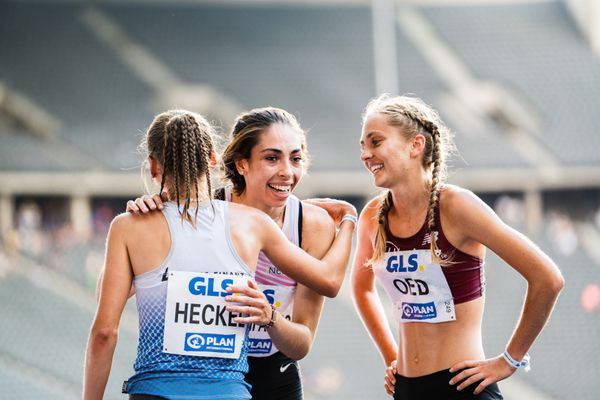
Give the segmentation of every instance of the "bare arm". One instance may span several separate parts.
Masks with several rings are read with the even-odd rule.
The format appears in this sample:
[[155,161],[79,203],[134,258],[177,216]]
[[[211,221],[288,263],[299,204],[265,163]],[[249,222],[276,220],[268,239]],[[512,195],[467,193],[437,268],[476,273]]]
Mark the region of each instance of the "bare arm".
[[[548,256],[523,235],[502,222],[490,208],[472,193],[465,190],[453,189],[446,197],[446,208],[451,210],[450,216],[451,222],[465,235],[465,242],[471,241],[482,244],[496,253],[513,268],[522,275],[527,282],[527,291],[523,308],[515,330],[507,345],[508,352],[515,360],[521,360],[542,330],[550,316],[558,296],[564,285],[564,280],[558,268]],[[458,386],[462,388],[478,380],[483,380],[476,390],[476,394],[489,384],[505,378],[513,373],[515,369],[507,364],[502,357],[498,357],[483,362],[475,361],[466,361],[453,366],[452,371],[467,367],[471,369],[464,371],[455,378],[453,384],[462,377],[472,376]]]
[[353,297],[356,309],[372,339],[381,354],[386,366],[396,359],[398,347],[388,323],[387,317],[375,287],[375,276],[372,268],[364,265],[373,256],[373,242],[377,228],[375,216],[375,202],[371,201],[362,212],[359,220],[357,245],[351,275]]
[[[267,330],[273,342],[278,349],[292,359],[297,360],[304,358],[310,350],[318,324],[324,300],[322,296],[302,284],[298,284],[294,297],[294,305],[291,322],[277,311],[276,323]],[[317,259],[325,255],[335,236],[335,227],[333,221],[324,210],[317,207],[305,204],[303,210],[302,248]],[[229,311],[246,314],[247,316],[234,319],[235,322],[244,323],[255,323],[259,325],[265,325],[270,322],[272,309],[264,294],[260,292],[253,282],[249,282],[248,287],[242,286],[230,287],[229,292],[242,294],[245,296],[225,297],[229,301],[235,301],[240,306],[228,306]]]
[[133,276],[130,264],[125,240],[127,236],[124,218],[120,216],[113,221],[108,236],[104,270],[104,275],[99,284],[98,308],[89,335],[84,368],[84,388],[83,396],[84,400],[102,399],[110,371],[115,347],[117,342],[119,322],[130,290]]
[[[258,233],[261,248],[273,263],[288,276],[297,281],[308,286],[320,294],[329,297],[335,297],[341,286],[350,254],[354,224],[350,221],[342,221],[337,235],[333,243],[322,260],[316,259],[301,249],[290,243],[275,223],[265,214],[253,209],[245,208],[246,212],[254,218],[254,231]],[[356,213],[353,206],[345,202],[344,207],[348,213]]]
[[[318,325],[324,301],[322,296],[302,284],[298,284],[294,298],[293,316],[290,322],[280,315],[275,325],[269,329],[269,335],[278,349],[289,357],[296,360],[304,358],[310,351]],[[306,204],[303,209],[303,240],[302,247],[311,255],[316,258],[322,258],[326,253],[335,238],[335,227],[333,222],[326,212],[320,209]]]

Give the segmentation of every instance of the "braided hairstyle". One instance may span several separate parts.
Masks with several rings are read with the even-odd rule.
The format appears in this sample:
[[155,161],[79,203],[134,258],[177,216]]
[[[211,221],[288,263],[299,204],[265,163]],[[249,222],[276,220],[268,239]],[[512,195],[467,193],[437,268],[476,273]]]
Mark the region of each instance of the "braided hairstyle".
[[[383,95],[370,101],[367,106],[363,115],[363,125],[370,115],[381,114],[387,118],[388,124],[399,128],[401,134],[409,141],[420,133],[425,139],[425,147],[422,159],[422,167],[426,170],[431,172],[431,183],[427,216],[427,225],[431,240],[430,247],[433,261],[445,265],[452,263],[448,254],[442,256],[437,244],[435,209],[439,199],[439,194],[447,172],[446,158],[455,148],[450,130],[443,123],[436,112],[419,98],[407,96],[390,97],[389,95]],[[385,252],[387,239],[386,230],[388,214],[393,205],[392,192],[386,189],[380,196],[378,204],[378,229],[374,254],[368,263],[371,264],[383,256]]]
[[300,126],[294,115],[282,109],[273,107],[263,107],[254,109],[239,115],[236,119],[233,126],[229,143],[223,152],[221,159],[223,164],[224,178],[232,183],[235,194],[239,196],[246,190],[246,183],[244,177],[237,171],[236,162],[243,159],[250,159],[252,150],[258,143],[260,138],[260,134],[266,130],[272,125],[277,123],[287,125],[293,128],[300,136],[302,153],[304,160],[304,169],[307,170],[309,164],[305,132]]
[[[141,146],[146,149],[148,156],[152,156],[161,166],[163,170],[160,192],[165,188],[177,203],[179,212],[183,220],[188,220],[194,227],[196,220],[198,209],[196,205],[194,219],[188,212],[193,196],[198,206],[199,198],[199,181],[205,181],[207,189],[207,199],[212,199],[210,164],[211,155],[214,151],[213,134],[212,128],[205,118],[198,114],[183,110],[169,110],[156,116],[147,131]],[[185,199],[182,206],[180,199],[183,195]]]

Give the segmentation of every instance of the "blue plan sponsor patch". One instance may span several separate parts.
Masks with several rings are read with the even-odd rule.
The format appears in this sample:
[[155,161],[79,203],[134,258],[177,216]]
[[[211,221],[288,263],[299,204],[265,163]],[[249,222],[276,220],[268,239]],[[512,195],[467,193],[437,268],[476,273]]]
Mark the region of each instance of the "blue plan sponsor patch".
[[261,339],[249,338],[249,352],[252,354],[267,354],[271,351],[272,341],[269,339]]
[[235,346],[235,334],[229,335],[205,333],[186,333],[184,347],[184,351],[198,352],[207,351],[225,353],[233,353]]
[[437,313],[436,308],[434,302],[424,303],[406,303],[402,302],[402,319],[414,320],[418,320],[431,319],[436,317]]

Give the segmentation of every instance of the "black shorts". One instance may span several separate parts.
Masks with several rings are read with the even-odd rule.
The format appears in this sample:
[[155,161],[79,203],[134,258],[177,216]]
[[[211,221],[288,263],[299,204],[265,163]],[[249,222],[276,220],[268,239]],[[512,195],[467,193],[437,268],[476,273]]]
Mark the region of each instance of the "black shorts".
[[449,382],[459,371],[452,373],[447,370],[443,370],[425,376],[409,378],[395,374],[396,380],[394,398],[396,400],[414,400],[433,399],[456,400],[502,400],[503,398],[497,384],[488,385],[479,395],[472,394],[479,383],[479,381],[465,388],[460,391],[456,390],[458,383],[450,386]]
[[167,400],[166,398],[158,396],[153,395],[137,394],[130,394],[129,396],[129,400]]
[[297,362],[289,358],[280,352],[267,357],[248,357],[249,371],[244,380],[252,386],[251,393],[253,400],[299,400],[303,399],[303,394],[301,378],[299,367]]

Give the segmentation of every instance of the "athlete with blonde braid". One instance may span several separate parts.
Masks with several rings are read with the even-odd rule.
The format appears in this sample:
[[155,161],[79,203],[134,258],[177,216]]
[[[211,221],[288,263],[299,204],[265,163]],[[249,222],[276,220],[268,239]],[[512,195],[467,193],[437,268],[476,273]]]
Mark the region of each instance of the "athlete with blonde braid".
[[[383,193],[365,206],[359,219],[358,240],[352,274],[353,295],[358,312],[387,366],[384,382],[386,391],[396,399],[503,399],[496,382],[511,376],[516,369],[529,363],[528,351],[548,320],[564,281],[556,265],[527,238],[502,222],[492,210],[470,191],[444,183],[447,156],[453,145],[450,133],[433,110],[417,97],[390,97],[385,95],[371,101],[365,109],[361,141],[361,160],[373,176],[376,186],[384,189]],[[483,270],[486,247],[491,249],[523,276],[528,285],[523,311],[503,354],[490,358],[484,356],[481,333],[485,286]],[[398,343],[394,338],[375,288],[376,279],[384,288],[393,303],[392,313],[398,321]]]

